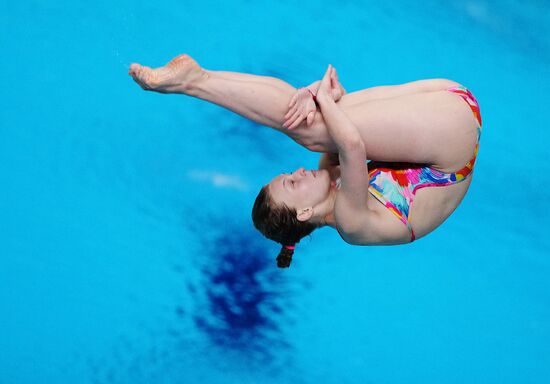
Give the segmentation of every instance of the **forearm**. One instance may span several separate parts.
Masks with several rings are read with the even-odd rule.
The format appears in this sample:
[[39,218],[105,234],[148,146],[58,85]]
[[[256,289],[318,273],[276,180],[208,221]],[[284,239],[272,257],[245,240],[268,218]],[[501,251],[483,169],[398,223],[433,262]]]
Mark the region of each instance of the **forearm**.
[[357,128],[349,118],[335,102],[327,97],[324,99],[320,100],[321,111],[329,134],[332,138],[338,149],[339,153],[357,149],[365,151],[363,140],[358,131]]

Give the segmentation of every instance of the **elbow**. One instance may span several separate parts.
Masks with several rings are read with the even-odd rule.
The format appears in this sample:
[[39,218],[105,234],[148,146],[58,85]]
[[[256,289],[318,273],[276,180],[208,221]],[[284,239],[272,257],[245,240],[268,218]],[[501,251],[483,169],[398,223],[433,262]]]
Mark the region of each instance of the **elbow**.
[[358,135],[355,137],[349,138],[341,142],[339,146],[339,152],[350,155],[353,154],[358,154],[363,156],[366,155],[366,151],[364,143],[361,137]]
[[361,228],[357,223],[351,222],[347,222],[339,224],[337,229],[342,239],[347,243],[351,245],[360,245],[364,243],[361,238],[362,238],[362,233],[364,232],[364,228]]

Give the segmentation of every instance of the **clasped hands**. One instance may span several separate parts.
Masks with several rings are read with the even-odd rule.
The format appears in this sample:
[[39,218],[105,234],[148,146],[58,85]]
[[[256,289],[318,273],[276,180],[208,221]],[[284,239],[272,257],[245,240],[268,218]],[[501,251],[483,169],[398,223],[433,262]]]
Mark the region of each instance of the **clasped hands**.
[[322,81],[316,82],[307,87],[299,88],[291,99],[288,108],[283,127],[291,130],[299,126],[305,118],[308,128],[313,122],[317,111],[317,107],[314,95],[317,96],[322,85],[324,92],[328,92],[335,102],[339,101],[346,92],[339,82],[337,73],[335,67],[329,66]]

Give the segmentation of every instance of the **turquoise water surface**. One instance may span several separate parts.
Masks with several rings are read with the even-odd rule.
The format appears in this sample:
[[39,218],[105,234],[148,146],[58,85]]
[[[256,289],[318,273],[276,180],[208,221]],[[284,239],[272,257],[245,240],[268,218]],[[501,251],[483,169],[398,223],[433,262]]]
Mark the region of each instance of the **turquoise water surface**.
[[[547,153],[550,140],[550,4],[545,1],[449,1],[401,2],[349,1],[255,2],[243,1],[218,2],[72,2],[26,1],[5,3],[0,14],[1,68],[0,151],[0,383],[544,383],[550,376],[550,251],[546,178],[550,171]],[[484,127],[474,180],[466,199],[446,223],[430,235],[410,245],[387,247],[353,247],[343,242],[333,230],[320,230],[301,243],[290,270],[279,270],[274,263],[278,245],[264,239],[251,227],[250,210],[258,189],[278,173],[316,165],[318,157],[282,135],[197,99],[143,92],[126,74],[131,61],[158,66],[180,53],[189,53],[206,68],[276,76],[298,87],[318,79],[328,63],[334,64],[347,91],[438,76],[453,79],[469,87],[480,101]]]

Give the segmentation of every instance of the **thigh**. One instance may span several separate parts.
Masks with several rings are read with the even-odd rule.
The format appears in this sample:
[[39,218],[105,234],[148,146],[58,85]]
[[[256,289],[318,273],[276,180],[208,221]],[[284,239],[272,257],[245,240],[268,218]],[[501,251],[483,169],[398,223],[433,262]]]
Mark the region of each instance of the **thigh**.
[[343,108],[358,129],[365,143],[368,158],[376,160],[385,161],[399,161],[428,164],[444,171],[452,171],[461,168],[472,156],[477,137],[477,123],[468,105],[457,95],[447,91],[438,91],[412,94],[386,99],[372,100]]
[[390,85],[373,87],[350,93],[343,96],[339,103],[341,106],[352,106],[356,104],[368,101],[391,98],[418,93],[439,91],[444,90],[459,84],[451,80],[443,79],[427,79],[425,80],[420,80],[397,85]]

